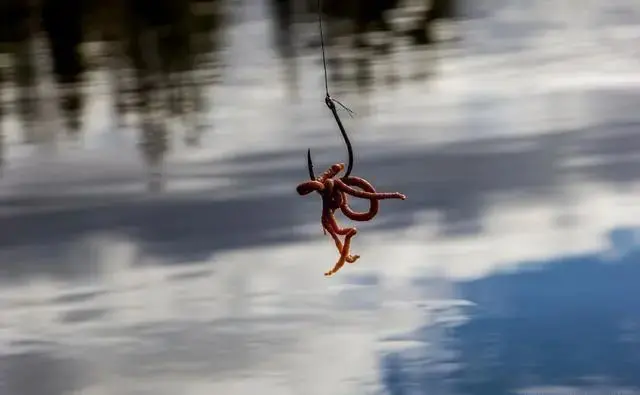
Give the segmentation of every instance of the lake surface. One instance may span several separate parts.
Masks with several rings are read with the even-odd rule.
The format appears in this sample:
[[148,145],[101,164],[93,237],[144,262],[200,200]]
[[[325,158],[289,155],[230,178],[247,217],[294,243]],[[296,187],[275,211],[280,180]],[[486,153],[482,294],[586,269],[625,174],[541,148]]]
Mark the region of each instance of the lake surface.
[[322,275],[337,259],[334,244],[321,233],[319,198],[295,194],[295,186],[306,178],[305,149],[312,146],[318,170],[343,159],[345,152],[330,113],[325,109],[319,54],[310,50],[299,58],[299,97],[291,101],[261,4],[243,11],[226,33],[226,67],[220,84],[207,88],[209,126],[196,146],[184,143],[184,130],[172,119],[171,149],[163,162],[164,191],[155,193],[147,191],[147,170],[138,152],[136,129],[113,120],[105,75],[94,72],[81,140],[54,137],[39,145],[21,145],[20,129],[11,113],[5,118],[5,164],[0,184],[0,395],[111,394],[392,394],[640,394],[640,67],[640,8],[635,1],[543,1],[483,2],[453,30],[463,40],[441,44],[426,54],[400,48],[396,68],[403,78],[391,87],[381,78],[366,95],[338,85],[335,95],[358,114],[354,119],[343,117],[357,150],[354,173],[370,180],[381,191],[403,191],[407,201],[384,201],[374,222],[360,224],[351,248],[363,258],[328,279]]

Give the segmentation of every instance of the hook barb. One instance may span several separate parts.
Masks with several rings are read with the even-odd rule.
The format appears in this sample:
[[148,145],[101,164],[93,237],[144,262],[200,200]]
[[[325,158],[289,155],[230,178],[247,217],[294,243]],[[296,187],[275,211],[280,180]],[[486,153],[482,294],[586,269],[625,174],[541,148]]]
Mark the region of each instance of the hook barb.
[[311,152],[310,147],[307,152],[307,164],[309,176],[311,180],[315,180],[316,178],[315,174],[314,174],[312,158],[311,157]]

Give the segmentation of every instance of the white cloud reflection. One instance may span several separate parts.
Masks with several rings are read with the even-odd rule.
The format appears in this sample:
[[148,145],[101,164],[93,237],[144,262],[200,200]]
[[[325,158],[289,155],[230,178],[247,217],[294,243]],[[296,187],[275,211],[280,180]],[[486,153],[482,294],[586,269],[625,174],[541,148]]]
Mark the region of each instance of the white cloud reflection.
[[[344,394],[375,388],[378,378],[377,353],[400,347],[412,347],[413,340],[392,340],[440,316],[463,301],[457,301],[451,282],[485,276],[496,271],[514,269],[520,263],[608,248],[606,234],[613,226],[636,225],[640,208],[632,203],[636,193],[622,194],[584,185],[576,188],[570,207],[550,201],[525,202],[504,200],[486,214],[486,230],[478,236],[440,237],[437,222],[430,213],[417,214],[416,226],[393,233],[360,233],[353,246],[363,257],[357,264],[347,267],[329,280],[321,275],[335,257],[334,246],[315,229],[307,229],[318,234],[312,241],[221,252],[204,261],[169,264],[144,253],[128,239],[122,239],[116,234],[94,234],[72,245],[66,256],[81,265],[95,266],[94,274],[81,282],[32,277],[22,283],[3,284],[0,299],[3,313],[1,343],[5,358],[39,349],[80,362],[88,372],[92,393],[154,393],[158,394],[219,392],[249,395],[258,388],[276,393]],[[428,300],[412,280],[425,277],[433,279]],[[557,226],[557,217],[567,210],[579,220],[567,226]]]

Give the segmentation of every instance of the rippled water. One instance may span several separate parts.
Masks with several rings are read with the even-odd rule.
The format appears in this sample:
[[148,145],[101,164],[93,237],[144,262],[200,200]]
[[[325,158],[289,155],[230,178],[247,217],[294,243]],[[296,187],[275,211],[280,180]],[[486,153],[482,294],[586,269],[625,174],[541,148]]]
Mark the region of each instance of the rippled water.
[[428,79],[405,78],[392,89],[381,83],[365,97],[344,88],[339,97],[359,114],[347,123],[356,147],[355,173],[370,179],[380,190],[404,192],[409,200],[384,202],[375,222],[361,224],[352,248],[363,258],[328,280],[321,274],[335,263],[335,246],[320,232],[318,198],[296,196],[294,187],[305,178],[305,148],[313,147],[318,168],[342,159],[343,149],[331,117],[323,106],[321,78],[317,53],[300,57],[300,98],[292,102],[269,40],[269,25],[257,7],[229,30],[228,67],[222,84],[209,88],[211,126],[197,147],[185,145],[178,135],[164,164],[165,190],[157,195],[146,191],[147,170],[138,156],[134,129],[114,127],[107,93],[96,83],[89,106],[82,144],[60,144],[49,150],[19,146],[10,126],[5,170],[0,181],[0,394],[428,394],[640,394],[640,265],[640,113],[640,53],[634,43],[640,35],[640,11],[633,1],[578,1],[540,2],[486,2],[456,28],[463,41],[440,46],[425,56],[401,50],[398,67],[403,76],[425,67]]

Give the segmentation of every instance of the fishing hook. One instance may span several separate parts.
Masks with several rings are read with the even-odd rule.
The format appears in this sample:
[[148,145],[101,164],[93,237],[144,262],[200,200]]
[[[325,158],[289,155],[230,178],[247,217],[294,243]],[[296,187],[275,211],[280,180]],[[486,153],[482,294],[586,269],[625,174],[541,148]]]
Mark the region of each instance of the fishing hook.
[[[327,64],[325,51],[324,36],[322,24],[322,0],[318,0],[318,17],[319,31],[321,42],[322,59],[323,63],[325,92],[326,92],[325,103],[331,111],[338,126],[347,148],[348,154],[348,159],[347,168],[345,174],[342,178],[345,178],[350,176],[353,166],[353,149],[346,131],[339,116],[334,102],[337,103],[347,111],[350,116],[352,116],[353,112],[343,104],[331,97],[329,91]],[[308,149],[307,156],[307,163],[309,175],[311,180],[315,180],[310,148]]]
[[[354,113],[354,112],[338,101],[332,98],[327,94],[325,98],[325,103],[329,109],[330,109],[339,128],[347,149],[348,155],[348,160],[346,172],[342,178],[345,178],[350,176],[353,166],[354,160],[352,144],[338,114],[337,109],[334,102],[338,103],[342,107],[347,110],[350,116]],[[313,170],[313,165],[310,147],[307,153],[307,163],[310,179],[314,180],[316,177]]]

